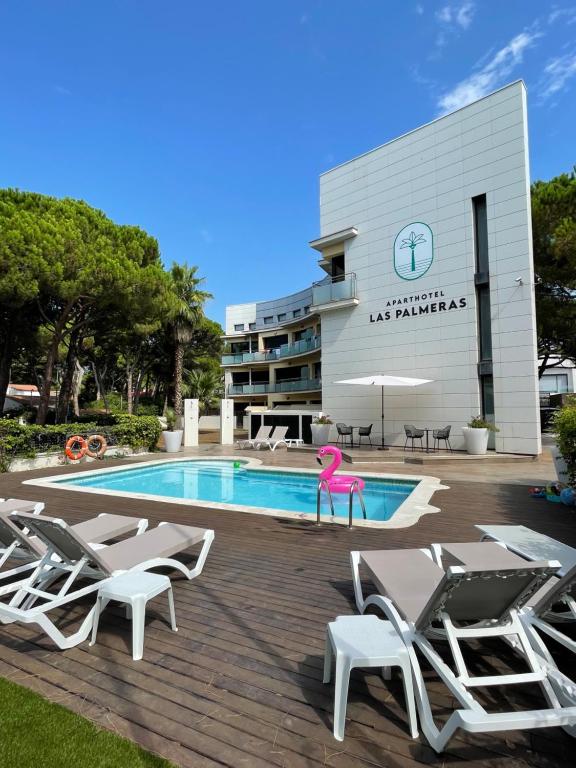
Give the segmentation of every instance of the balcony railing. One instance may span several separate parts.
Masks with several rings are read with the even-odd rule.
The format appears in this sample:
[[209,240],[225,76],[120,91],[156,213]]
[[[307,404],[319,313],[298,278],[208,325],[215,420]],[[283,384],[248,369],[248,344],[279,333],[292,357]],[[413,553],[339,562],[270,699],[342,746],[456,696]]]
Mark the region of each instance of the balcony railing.
[[228,388],[228,395],[252,395],[272,393],[285,393],[320,390],[321,388],[321,379],[293,379],[274,383],[270,382],[266,383],[246,384],[231,384]]
[[313,299],[313,306],[320,306],[328,304],[341,302],[352,303],[357,303],[357,296],[356,273],[348,273],[334,277],[328,277],[318,282],[314,283],[312,287]]
[[228,354],[222,356],[222,365],[231,365],[260,362],[273,362],[285,358],[303,354],[314,351],[320,348],[321,344],[321,340],[319,336],[314,337],[283,345],[275,349],[261,352],[248,352],[237,354]]

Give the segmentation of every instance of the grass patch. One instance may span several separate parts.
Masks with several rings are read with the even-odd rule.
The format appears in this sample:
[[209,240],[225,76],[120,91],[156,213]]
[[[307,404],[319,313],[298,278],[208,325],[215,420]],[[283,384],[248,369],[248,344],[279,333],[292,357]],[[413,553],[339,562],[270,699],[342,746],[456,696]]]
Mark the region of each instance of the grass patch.
[[125,768],[174,768],[171,763],[142,749],[130,741],[98,727],[89,721],[59,705],[48,701],[39,695],[0,677],[0,766],[16,766],[24,768]]

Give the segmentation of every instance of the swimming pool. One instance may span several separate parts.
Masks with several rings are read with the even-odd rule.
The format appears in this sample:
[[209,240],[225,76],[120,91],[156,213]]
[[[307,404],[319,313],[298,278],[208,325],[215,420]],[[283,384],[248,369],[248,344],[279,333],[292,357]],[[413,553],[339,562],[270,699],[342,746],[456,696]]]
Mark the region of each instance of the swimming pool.
[[[34,480],[24,481],[29,484],[58,486],[63,489],[191,504],[207,507],[292,516],[315,518],[318,472],[312,471],[264,467],[258,459],[223,458],[213,460],[191,459],[177,459],[147,462],[135,466],[110,468]],[[436,478],[400,478],[362,473],[366,483],[364,494],[367,515],[365,521],[357,499],[354,500],[353,515],[355,522],[370,525],[390,524],[399,510],[412,511],[412,517],[437,510],[426,503],[438,486],[430,487],[430,480],[438,482]],[[341,521],[348,519],[348,496],[344,494],[333,494],[335,517]],[[321,509],[323,519],[332,519],[328,500],[324,498]]]

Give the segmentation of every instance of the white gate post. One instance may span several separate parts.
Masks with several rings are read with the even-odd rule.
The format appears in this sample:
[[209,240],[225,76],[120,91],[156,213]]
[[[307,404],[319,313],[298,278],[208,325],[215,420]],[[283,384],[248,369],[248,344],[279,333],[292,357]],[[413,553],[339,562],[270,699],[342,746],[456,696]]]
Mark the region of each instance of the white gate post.
[[194,447],[198,446],[199,412],[199,403],[198,399],[184,399],[184,447]]
[[221,399],[221,405],[220,428],[220,443],[223,445],[233,445],[234,441],[234,401],[230,399]]

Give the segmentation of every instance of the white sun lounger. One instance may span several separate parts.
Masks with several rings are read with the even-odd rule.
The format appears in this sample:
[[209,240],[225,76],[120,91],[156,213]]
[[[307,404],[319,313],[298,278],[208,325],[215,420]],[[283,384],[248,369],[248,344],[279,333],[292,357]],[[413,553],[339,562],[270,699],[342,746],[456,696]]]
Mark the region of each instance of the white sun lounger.
[[274,428],[272,435],[266,439],[260,441],[256,441],[255,447],[259,449],[263,447],[269,448],[273,452],[279,444],[283,444],[287,447],[286,437],[289,427],[283,426],[279,426]]
[[[46,613],[89,595],[95,595],[102,581],[128,571],[143,571],[162,566],[176,569],[191,579],[201,573],[214,536],[213,530],[162,522],[158,527],[103,548],[92,547],[86,540],[62,520],[20,513],[14,516],[20,525],[27,525],[47,546],[45,555],[25,582],[17,584],[10,592],[4,591],[3,598],[13,593],[9,602],[0,602],[0,623],[19,622],[38,625],[61,649],[73,647],[87,638],[91,630],[95,611],[94,604],[76,632],[66,637]],[[201,542],[203,546],[194,568],[190,569],[173,556]],[[90,584],[74,588],[78,579],[89,580]],[[60,580],[64,581],[56,592],[47,591]]]
[[[0,570],[10,560],[24,561],[22,564],[0,572],[0,582],[5,583],[15,577],[35,568],[46,553],[47,548],[43,541],[36,536],[30,535],[28,529],[19,527],[13,514],[6,512],[0,503]],[[139,534],[146,530],[149,522],[145,519],[139,519],[128,516],[103,513],[97,517],[74,525],[71,529],[95,546],[116,538],[135,532]]]
[[558,561],[562,564],[558,574],[562,576],[576,564],[576,549],[560,542],[544,534],[539,533],[523,525],[516,526],[506,525],[475,525],[482,535],[482,540],[492,540],[500,542],[508,549],[530,560],[551,559]]
[[238,440],[236,446],[241,449],[251,448],[255,448],[257,443],[266,440],[270,435],[272,431],[272,426],[262,425],[259,429],[255,437],[250,439]]
[[[393,624],[404,641],[410,657],[422,730],[436,752],[441,752],[457,729],[475,733],[576,725],[576,707],[563,707],[556,694],[547,669],[533,650],[518,612],[555,572],[560,564],[556,562],[522,562],[521,566],[507,567],[499,560],[495,567],[469,568],[451,566],[445,571],[432,560],[432,553],[419,550],[389,550],[350,553],[356,601],[361,613],[371,605],[379,608]],[[515,637],[529,670],[514,674],[472,675],[467,668],[459,642],[493,637]],[[488,713],[474,694],[474,687],[517,685],[521,683],[538,683],[550,707],[541,710]],[[460,704],[440,729],[435,723],[416,649],[420,651]],[[359,571],[361,563],[380,592],[364,599]],[[433,642],[439,638],[445,639],[449,644],[456,673],[442,659]],[[495,543],[495,559],[502,557],[500,549]]]
[[568,623],[574,625],[576,621],[576,549],[545,535],[523,526],[491,525],[476,525],[482,535],[483,540],[496,541],[518,556],[530,560],[553,556],[560,564],[556,577],[551,579],[527,604],[521,614],[522,619],[532,646],[547,666],[559,697],[568,706],[576,705],[576,674],[571,671],[569,675],[559,670],[550,651],[550,638],[576,655],[576,641],[562,629],[562,625]]

